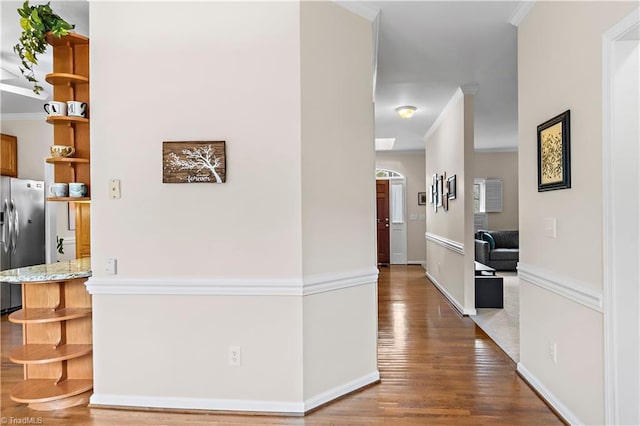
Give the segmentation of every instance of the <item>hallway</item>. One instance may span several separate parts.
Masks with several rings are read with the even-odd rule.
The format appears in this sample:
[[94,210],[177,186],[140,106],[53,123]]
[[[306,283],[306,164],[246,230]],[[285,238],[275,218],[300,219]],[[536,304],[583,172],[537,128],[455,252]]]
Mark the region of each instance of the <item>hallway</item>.
[[41,417],[44,425],[265,425],[405,425],[464,424],[553,425],[562,423],[517,375],[513,361],[479,329],[471,319],[462,317],[425,277],[422,266],[393,266],[381,269],[379,284],[379,368],[382,382],[323,407],[304,417],[291,417],[211,414],[198,412],[183,413],[75,408],[50,413],[33,411],[9,399],[10,388],[22,378],[22,368],[8,360],[9,350],[19,344],[21,337],[20,327],[2,318],[2,416],[20,419]]

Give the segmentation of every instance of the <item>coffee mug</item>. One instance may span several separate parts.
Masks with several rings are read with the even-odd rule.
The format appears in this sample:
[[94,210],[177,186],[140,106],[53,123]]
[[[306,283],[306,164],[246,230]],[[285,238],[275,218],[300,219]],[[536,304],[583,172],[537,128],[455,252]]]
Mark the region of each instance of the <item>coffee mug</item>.
[[70,146],[62,145],[51,145],[50,150],[52,157],[66,157],[71,155],[75,152],[75,148]]
[[44,104],[44,109],[49,116],[65,116],[66,114],[67,104],[64,102],[54,101],[50,101]]
[[87,104],[83,102],[75,101],[67,101],[67,105],[68,115],[71,116],[84,117],[86,114],[86,108]]
[[76,183],[69,183],[69,196],[72,197],[82,197],[86,196],[87,192],[87,188],[86,184],[82,183],[74,182]]
[[67,197],[69,194],[69,185],[66,183],[54,183],[50,185],[49,190],[49,194],[54,197]]

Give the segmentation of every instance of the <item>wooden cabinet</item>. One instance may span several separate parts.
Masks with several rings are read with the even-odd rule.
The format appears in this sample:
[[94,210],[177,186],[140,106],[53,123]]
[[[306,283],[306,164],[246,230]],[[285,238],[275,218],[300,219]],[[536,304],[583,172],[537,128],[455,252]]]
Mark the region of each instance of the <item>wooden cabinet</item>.
[[47,158],[46,162],[54,165],[54,182],[81,182],[87,185],[88,193],[86,197],[49,197],[48,201],[70,201],[75,202],[76,220],[76,258],[90,257],[90,208],[89,204],[91,191],[90,172],[90,104],[89,81],[89,38],[74,33],[60,38],[48,35],[47,40],[53,49],[53,72],[46,76],[46,81],[53,86],[53,99],[60,102],[77,101],[87,103],[86,117],[64,116],[51,116],[47,118],[47,122],[54,126],[54,144],[71,146],[75,148],[75,153],[70,157],[55,157]]
[[0,152],[0,175],[6,176],[17,177],[17,137],[8,135],[1,134]]
[[23,345],[12,350],[9,357],[12,362],[24,365],[24,380],[11,390],[11,399],[17,402],[29,404],[30,408],[37,410],[53,410],[87,404],[93,388],[91,298],[85,287],[86,277],[66,280],[23,283],[23,309],[10,315],[9,321],[23,325]]

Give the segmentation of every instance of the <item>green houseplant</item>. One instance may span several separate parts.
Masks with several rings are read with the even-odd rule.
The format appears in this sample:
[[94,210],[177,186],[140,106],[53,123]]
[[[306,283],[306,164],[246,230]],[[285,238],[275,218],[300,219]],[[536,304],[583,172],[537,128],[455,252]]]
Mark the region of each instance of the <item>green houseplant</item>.
[[26,0],[22,8],[17,9],[20,19],[20,25],[23,31],[18,42],[13,49],[15,53],[19,56],[21,63],[20,71],[26,79],[34,84],[33,90],[37,95],[43,88],[35,77],[33,69],[33,65],[37,64],[37,55],[45,53],[48,46],[46,39],[46,35],[49,31],[56,37],[61,37],[68,34],[74,27],[52,11],[49,3],[42,5],[37,5],[31,6],[28,0]]

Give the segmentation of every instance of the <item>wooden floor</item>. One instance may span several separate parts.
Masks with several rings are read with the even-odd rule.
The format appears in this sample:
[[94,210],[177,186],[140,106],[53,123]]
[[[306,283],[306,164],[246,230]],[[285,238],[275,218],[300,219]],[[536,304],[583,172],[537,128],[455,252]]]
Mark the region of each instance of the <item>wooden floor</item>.
[[463,318],[425,277],[421,266],[393,266],[381,269],[379,284],[379,367],[382,382],[327,405],[304,417],[261,416],[228,414],[158,412],[81,408],[74,408],[52,412],[38,412],[9,400],[10,387],[22,378],[22,368],[8,360],[9,349],[21,344],[21,328],[3,318],[1,323],[2,365],[1,398],[3,422],[11,424],[11,417],[18,419],[31,418],[32,424],[57,425],[250,425],[433,425],[442,424],[465,425],[553,425],[562,423],[523,381],[516,375],[514,363],[468,318]]

